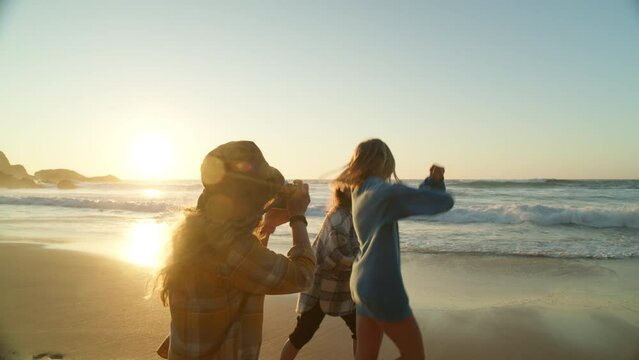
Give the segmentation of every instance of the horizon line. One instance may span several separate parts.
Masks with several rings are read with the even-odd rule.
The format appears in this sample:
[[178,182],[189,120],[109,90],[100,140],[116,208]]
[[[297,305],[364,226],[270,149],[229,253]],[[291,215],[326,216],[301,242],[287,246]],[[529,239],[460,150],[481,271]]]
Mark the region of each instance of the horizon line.
[[[554,181],[639,181],[639,178],[451,178],[444,180],[453,181],[545,181],[549,180]],[[200,181],[200,179],[194,178],[176,178],[154,179],[148,179],[120,178],[120,181],[144,181],[148,182],[157,181]],[[311,178],[286,178],[286,181],[297,179],[304,181],[312,180],[313,181],[332,181],[335,179]],[[422,180],[426,178],[404,178],[400,180],[406,180],[410,181],[417,180]]]

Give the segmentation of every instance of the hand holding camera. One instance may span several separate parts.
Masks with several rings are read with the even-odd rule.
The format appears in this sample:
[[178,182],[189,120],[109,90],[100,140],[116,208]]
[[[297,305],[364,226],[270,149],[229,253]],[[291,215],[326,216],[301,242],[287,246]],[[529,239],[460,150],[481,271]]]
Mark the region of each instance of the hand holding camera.
[[292,184],[287,184],[285,190],[286,203],[288,211],[290,216],[304,215],[310,202],[309,188],[308,184],[303,183],[303,181],[299,180],[294,180]]
[[303,216],[310,202],[310,197],[308,188],[308,184],[304,184],[301,180],[296,180],[291,184],[285,184],[281,191],[278,195],[271,209],[264,214],[262,231],[266,234],[270,234],[274,232],[276,227],[288,222],[292,216]]
[[301,180],[294,180],[292,184],[290,183],[285,184],[280,192],[275,199],[272,207],[278,209],[287,209],[290,216],[300,215],[304,215],[310,201],[309,190],[308,184],[303,183]]
[[287,209],[279,208],[272,208],[264,214],[263,220],[262,233],[265,234],[272,234],[277,227],[289,221],[290,216]]

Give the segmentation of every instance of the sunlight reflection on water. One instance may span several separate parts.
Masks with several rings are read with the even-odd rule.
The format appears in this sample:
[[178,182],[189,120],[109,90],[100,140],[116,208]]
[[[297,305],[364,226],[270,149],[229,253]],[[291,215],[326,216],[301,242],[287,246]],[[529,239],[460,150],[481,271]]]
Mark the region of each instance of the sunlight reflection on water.
[[158,198],[162,196],[162,192],[160,190],[154,189],[146,189],[142,192],[145,198]]

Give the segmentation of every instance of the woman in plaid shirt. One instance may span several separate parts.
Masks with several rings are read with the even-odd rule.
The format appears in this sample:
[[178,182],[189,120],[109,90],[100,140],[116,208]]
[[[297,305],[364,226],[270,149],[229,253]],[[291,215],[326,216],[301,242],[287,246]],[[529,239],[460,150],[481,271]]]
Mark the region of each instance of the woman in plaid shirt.
[[356,324],[355,305],[351,297],[349,282],[353,262],[358,251],[358,242],[352,223],[350,190],[342,190],[334,185],[333,190],[333,200],[334,206],[327,214],[323,224],[313,244],[317,261],[317,265],[312,288],[305,292],[300,293],[297,308],[298,317],[296,327],[289,337],[282,350],[280,360],[294,359],[299,351],[312,337],[319,327],[325,315],[340,316],[349,328],[352,334],[354,352],[356,348]]
[[[262,337],[263,307],[265,294],[296,293],[310,287],[316,260],[309,242],[304,214],[309,203],[308,185],[296,180],[293,186],[285,186],[284,179],[278,170],[269,166],[258,147],[251,141],[238,141],[220,145],[206,156],[201,168],[204,190],[198,200],[197,208],[187,211],[184,221],[176,230],[172,239],[172,252],[161,274],[162,284],[161,298],[170,308],[171,316],[170,339],[165,341],[157,353],[172,360],[195,360],[258,359]],[[255,236],[264,213],[263,229],[272,230],[289,219],[294,243],[286,256],[270,251],[261,240],[268,236]],[[287,209],[268,210],[275,196],[284,189]]]

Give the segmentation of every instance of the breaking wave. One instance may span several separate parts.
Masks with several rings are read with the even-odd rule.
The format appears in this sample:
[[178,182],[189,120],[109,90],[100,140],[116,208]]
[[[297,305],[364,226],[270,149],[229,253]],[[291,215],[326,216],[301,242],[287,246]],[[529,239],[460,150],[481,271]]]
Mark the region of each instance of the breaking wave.
[[455,208],[449,212],[435,217],[419,219],[430,221],[465,224],[470,223],[518,224],[527,222],[542,226],[563,225],[576,225],[597,228],[628,228],[639,229],[639,207],[629,207],[616,209],[587,207],[580,208],[570,207],[553,207],[541,205],[496,205],[492,206],[483,206],[460,208]]
[[139,212],[150,213],[158,213],[178,210],[181,208],[174,204],[158,201],[120,201],[103,199],[97,200],[57,197],[14,197],[0,196],[0,204],[7,205],[46,206],[72,208],[97,209],[100,210],[115,210]]

